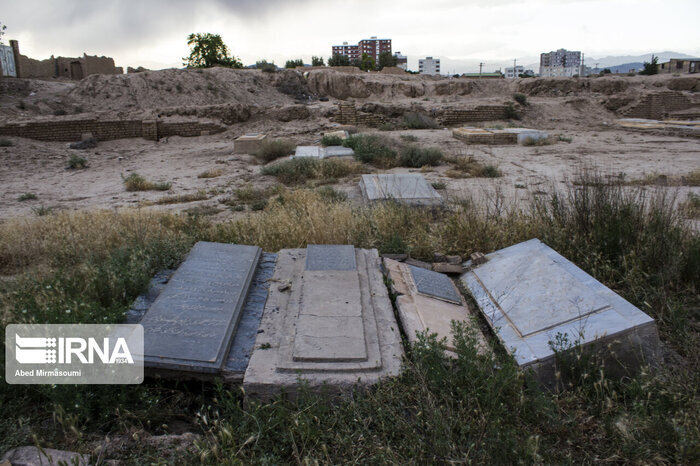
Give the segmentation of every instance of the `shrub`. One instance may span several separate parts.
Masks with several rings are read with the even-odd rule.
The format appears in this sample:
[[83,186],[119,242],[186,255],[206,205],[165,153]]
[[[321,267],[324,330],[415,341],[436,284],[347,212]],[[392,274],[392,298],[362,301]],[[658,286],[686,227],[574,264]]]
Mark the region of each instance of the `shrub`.
[[223,169],[219,168],[214,168],[216,169],[210,169],[205,171],[198,174],[198,178],[203,179],[214,178],[222,175],[223,173]]
[[513,96],[514,100],[519,104],[523,106],[527,106],[528,105],[527,96],[526,94],[520,93],[515,93]]
[[323,186],[317,190],[318,194],[320,195],[323,200],[330,202],[344,202],[347,198],[347,193],[339,191],[335,189],[331,186]]
[[276,176],[283,184],[298,184],[310,179],[317,179],[340,178],[359,171],[362,169],[355,163],[344,160],[334,159],[297,158],[264,167],[262,171],[263,175]]
[[66,110],[61,108],[54,111],[53,114],[55,116],[62,116],[67,115],[67,111]]
[[88,160],[83,157],[76,155],[72,155],[69,160],[66,167],[68,169],[83,169],[87,168],[88,164],[87,161]]
[[127,191],[131,192],[138,191],[148,191],[152,190],[161,191],[166,191],[170,189],[173,183],[168,182],[161,182],[155,183],[147,180],[142,176],[136,173],[131,173],[128,177],[124,178],[124,183]]
[[505,110],[504,112],[506,119],[519,120],[520,120],[520,116],[512,102],[508,102],[505,106]]
[[32,211],[35,215],[40,217],[52,214],[53,212],[53,208],[42,205],[40,206],[31,208]]
[[479,171],[477,176],[492,178],[501,177],[502,173],[498,167],[494,165],[490,164],[485,166]]
[[381,168],[389,168],[396,165],[397,153],[390,145],[392,144],[391,140],[383,136],[375,135],[354,135],[344,141],[344,145],[353,149],[355,158],[361,162],[371,164]]
[[554,143],[554,140],[551,138],[543,138],[527,137],[523,140],[522,145],[525,146],[541,146],[550,145]]
[[20,195],[17,200],[19,201],[36,200],[37,198],[37,196],[33,193],[25,193],[21,195]]
[[406,142],[417,142],[418,140],[418,138],[414,135],[407,134],[403,134],[399,136],[401,140],[405,141]]
[[321,144],[324,146],[339,146],[343,145],[343,140],[340,136],[334,135],[324,135],[321,140]]
[[561,135],[561,134],[557,136],[557,140],[561,142],[571,143],[572,141],[572,137],[563,135]]
[[413,129],[434,129],[438,127],[437,121],[431,117],[427,115],[421,113],[413,112],[409,112],[404,115],[403,120],[403,124],[406,128]]
[[161,205],[172,204],[176,204],[192,202],[198,201],[205,200],[209,198],[206,192],[200,190],[195,193],[182,194],[170,196],[163,197],[155,201],[155,204]]
[[441,150],[437,148],[425,148],[412,144],[402,148],[398,160],[398,165],[406,167],[419,168],[427,165],[432,166],[436,166],[440,164],[444,156]]
[[0,147],[10,147],[14,145],[13,141],[6,139],[2,138],[4,139],[0,139]]
[[293,141],[286,139],[273,139],[269,140],[264,140],[255,155],[259,159],[266,163],[270,162],[276,159],[290,155],[295,148],[295,144]]
[[437,190],[442,190],[446,189],[446,183],[441,181],[438,181],[431,183],[432,187]]

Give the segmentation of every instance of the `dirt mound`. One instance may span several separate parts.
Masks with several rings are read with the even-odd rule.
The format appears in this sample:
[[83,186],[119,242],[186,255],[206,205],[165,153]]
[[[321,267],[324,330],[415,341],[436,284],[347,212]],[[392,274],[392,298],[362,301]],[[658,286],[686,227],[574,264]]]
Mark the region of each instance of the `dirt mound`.
[[686,91],[691,91],[695,92],[700,91],[700,77],[683,77],[681,78],[675,78],[671,80],[667,83],[667,88],[671,90]]

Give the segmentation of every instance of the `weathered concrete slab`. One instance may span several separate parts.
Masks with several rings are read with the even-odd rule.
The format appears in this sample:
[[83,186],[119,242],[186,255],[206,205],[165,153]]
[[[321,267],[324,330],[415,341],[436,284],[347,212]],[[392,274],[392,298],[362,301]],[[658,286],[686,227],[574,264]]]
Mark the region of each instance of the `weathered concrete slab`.
[[[417,335],[423,332],[436,333],[439,339],[446,338],[448,354],[454,352],[453,337],[451,325],[452,321],[466,322],[473,334],[476,338],[479,352],[483,353],[489,350],[486,341],[476,322],[470,312],[463,297],[459,293],[454,284],[447,276],[422,269],[418,269],[420,277],[422,273],[441,275],[444,279],[433,280],[434,283],[439,283],[443,289],[442,293],[450,296],[452,300],[445,300],[430,294],[426,294],[420,291],[414,273],[415,267],[390,259],[384,258],[384,264],[386,272],[391,281],[393,290],[397,296],[396,301],[400,322],[409,341],[413,343],[417,342]],[[445,287],[452,290],[445,291]]]
[[234,145],[233,152],[236,154],[254,154],[261,146],[263,142],[266,138],[266,134],[256,133],[250,133],[239,137],[234,140]]
[[452,281],[444,274],[409,265],[409,268],[418,293],[419,293],[457,304],[461,303],[462,299],[457,289]]
[[[314,390],[325,386],[333,392],[345,392],[357,385],[371,384],[385,376],[399,374],[402,350],[399,331],[380,269],[380,260],[376,250],[355,249],[351,246],[320,246],[280,251],[277,265],[272,281],[290,282],[292,287],[272,287],[265,308],[254,350],[244,378],[244,388],[247,395],[265,399],[283,391],[295,395],[300,377]],[[350,267],[349,252],[354,255],[354,267]],[[336,254],[342,259],[335,260],[328,256]]]
[[216,373],[221,369],[230,346],[253,275],[261,254],[260,247],[204,242],[200,242],[195,245],[187,258],[173,275],[163,291],[159,295],[141,321],[144,328],[145,367],[192,372]]
[[325,132],[323,136],[336,137],[337,137],[343,140],[347,139],[349,136],[349,134],[347,130],[338,130],[336,131]]
[[394,200],[400,202],[416,205],[439,205],[444,201],[438,192],[428,183],[422,175],[418,174],[372,174],[370,175],[363,175],[360,184],[361,191],[364,199],[369,202]]
[[315,158],[320,159],[332,157],[351,157],[354,155],[354,151],[350,148],[339,146],[330,146],[326,147],[314,146],[298,146],[295,150],[295,154],[290,157],[293,158]]
[[462,282],[472,293],[482,312],[505,346],[521,367],[533,369],[539,380],[548,385],[554,385],[554,350],[551,344],[558,335],[567,335],[570,341],[593,347],[613,343],[616,347],[616,358],[631,367],[644,363],[654,363],[658,358],[658,337],[654,320],[537,239],[533,239],[487,255],[488,262],[475,267],[461,277]]
[[549,133],[542,131],[533,129],[525,128],[506,128],[502,131],[509,133],[513,133],[517,135],[517,144],[523,144],[530,140],[536,141],[549,138]]

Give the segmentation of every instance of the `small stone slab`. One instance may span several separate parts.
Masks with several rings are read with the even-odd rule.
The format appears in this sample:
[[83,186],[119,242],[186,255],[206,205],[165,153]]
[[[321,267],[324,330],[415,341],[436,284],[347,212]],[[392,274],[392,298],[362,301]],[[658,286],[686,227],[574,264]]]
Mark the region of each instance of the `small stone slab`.
[[355,270],[357,266],[356,262],[354,245],[307,245],[306,270],[315,271],[334,270],[338,271]]
[[[551,343],[559,336],[567,334],[569,342],[605,348],[606,353],[615,355],[608,367],[624,362],[631,369],[643,362],[652,363],[658,359],[659,344],[657,330],[653,319],[537,239],[533,239],[486,255],[487,262],[476,266],[461,276],[462,283],[470,290],[482,313],[493,328],[506,349],[511,352],[520,366],[533,368],[539,380],[548,385],[554,384],[554,350]],[[606,344],[614,345],[607,349]]]
[[144,328],[144,359],[146,367],[195,372],[219,372],[228,352],[253,275],[261,255],[260,247],[204,242],[199,242],[193,248],[187,258],[177,270],[141,321]]
[[324,157],[324,153],[322,148],[318,146],[297,146],[294,154],[291,158],[317,158],[319,159]]
[[352,148],[341,146],[329,146],[324,148],[324,157],[350,157],[354,156],[354,152]]
[[444,274],[409,265],[411,275],[419,293],[448,301],[457,304],[461,303],[461,298],[453,282]]
[[362,175],[360,186],[363,196],[368,202],[394,200],[411,204],[424,205],[437,205],[442,203],[442,198],[438,192],[428,183],[422,175],[418,174],[373,174],[371,175]]

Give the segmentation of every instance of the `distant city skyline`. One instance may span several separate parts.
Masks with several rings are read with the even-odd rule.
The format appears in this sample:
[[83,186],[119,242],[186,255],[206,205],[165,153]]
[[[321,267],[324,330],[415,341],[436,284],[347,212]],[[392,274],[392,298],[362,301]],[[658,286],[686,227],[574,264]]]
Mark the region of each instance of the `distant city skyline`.
[[475,1],[465,0],[404,1],[338,0],[203,0],[195,2],[180,0],[111,0],[103,1],[83,0],[56,2],[45,0],[5,0],[0,20],[8,28],[3,40],[18,39],[22,54],[39,59],[55,56],[102,55],[113,57],[118,66],[157,68],[182,67],[182,59],[189,53],[185,38],[191,32],[208,32],[220,34],[233,53],[247,65],[264,58],[283,66],[286,60],[300,58],[309,64],[311,56],[329,57],[332,44],[353,43],[372,36],[392,39],[394,49],[408,56],[408,69],[418,70],[418,58],[429,56],[441,59],[442,73],[478,72],[478,62],[485,62],[484,72],[513,65],[513,59],[525,67],[539,62],[539,54],[562,48],[584,52],[587,65],[593,66],[592,59],[613,55],[637,55],[668,50],[694,56],[700,56],[700,29],[695,24],[700,14],[700,3],[695,0],[644,1],[616,0],[536,0],[527,2],[508,0]]

